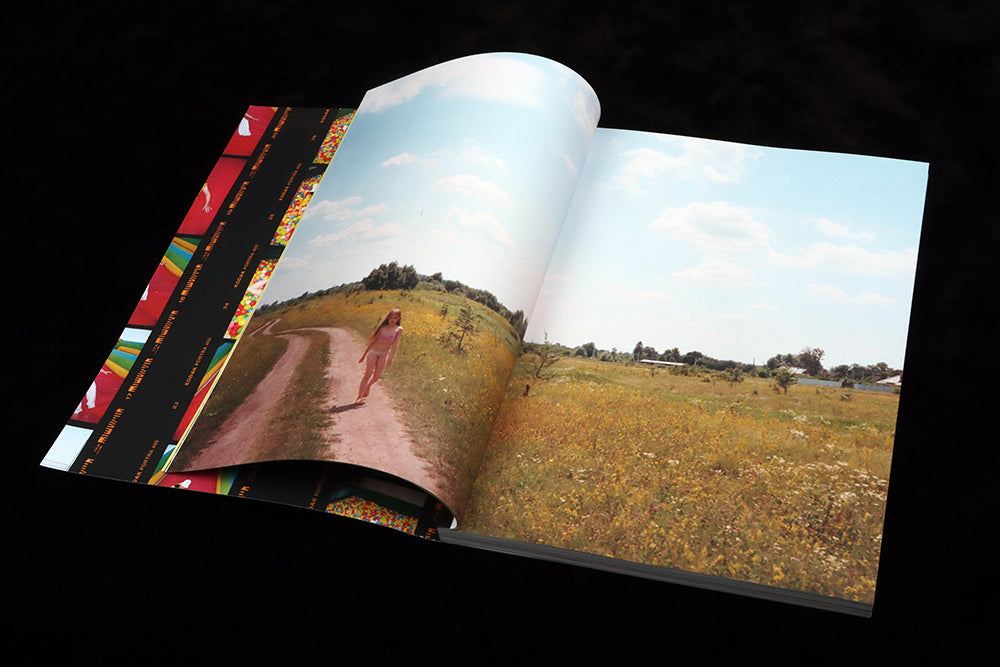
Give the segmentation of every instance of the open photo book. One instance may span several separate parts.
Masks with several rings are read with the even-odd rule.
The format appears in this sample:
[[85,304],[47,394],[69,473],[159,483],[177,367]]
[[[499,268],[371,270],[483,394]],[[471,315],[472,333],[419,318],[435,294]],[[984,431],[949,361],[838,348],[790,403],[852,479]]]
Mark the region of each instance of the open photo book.
[[48,468],[151,485],[277,502],[377,523],[415,536],[865,616],[872,613],[928,167],[926,163],[601,128],[599,98],[582,77],[550,59],[500,52],[453,60],[371,89],[356,108],[250,107],[237,125],[183,220],[112,351],[43,461]]

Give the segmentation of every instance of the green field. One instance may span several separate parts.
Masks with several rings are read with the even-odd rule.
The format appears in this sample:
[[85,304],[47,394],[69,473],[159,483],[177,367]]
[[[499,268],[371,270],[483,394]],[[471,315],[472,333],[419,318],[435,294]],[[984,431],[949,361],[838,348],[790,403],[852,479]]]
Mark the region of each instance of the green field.
[[566,357],[550,368],[542,382],[531,378],[536,357],[526,354],[518,364],[462,528],[473,532],[585,551],[623,559],[867,602],[873,597],[899,395],[792,384],[787,394],[775,391],[772,381],[750,377],[732,384],[712,374],[685,376],[658,369]]

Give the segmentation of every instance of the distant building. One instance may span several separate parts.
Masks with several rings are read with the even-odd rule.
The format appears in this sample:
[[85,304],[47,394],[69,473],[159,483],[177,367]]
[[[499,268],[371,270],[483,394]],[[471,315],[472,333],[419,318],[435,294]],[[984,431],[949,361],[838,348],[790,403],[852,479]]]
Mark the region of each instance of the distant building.
[[678,366],[684,366],[685,364],[681,362],[677,362],[663,361],[647,359],[641,359],[640,363],[652,364],[655,365]]
[[902,374],[894,376],[879,381],[875,384],[884,385],[888,385],[901,387],[902,381]]

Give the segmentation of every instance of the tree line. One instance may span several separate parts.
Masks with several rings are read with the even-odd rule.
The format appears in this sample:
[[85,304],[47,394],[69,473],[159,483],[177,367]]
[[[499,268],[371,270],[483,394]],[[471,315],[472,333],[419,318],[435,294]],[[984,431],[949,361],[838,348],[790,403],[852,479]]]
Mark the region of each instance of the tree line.
[[295,305],[300,302],[334,293],[388,290],[405,290],[424,289],[457,294],[484,305],[500,315],[510,323],[522,341],[527,327],[527,321],[523,310],[510,311],[494,294],[486,290],[471,287],[457,280],[445,279],[440,271],[429,276],[419,274],[412,265],[400,265],[397,261],[381,264],[358,282],[339,285],[314,292],[306,292],[299,296],[282,302],[269,304],[261,308],[259,312]]
[[[884,362],[867,365],[854,363],[837,365],[828,370],[821,364],[826,351],[813,347],[805,347],[797,353],[780,353],[768,358],[763,365],[727,359],[716,359],[695,349],[682,354],[677,346],[661,351],[640,341],[630,351],[613,348],[609,350],[599,349],[593,341],[572,348],[547,341],[542,344],[525,343],[525,350],[537,352],[544,348],[546,358],[577,356],[612,363],[636,363],[646,360],[680,363],[693,368],[735,374],[750,374],[766,378],[773,377],[780,369],[802,368],[805,375],[822,379],[863,383],[873,383],[902,373],[901,369],[894,369]],[[441,272],[428,275],[419,274],[412,265],[402,265],[394,261],[377,266],[359,282],[340,285],[315,292],[306,292],[292,299],[263,306],[259,312],[290,306],[306,300],[338,292],[427,289],[460,295],[484,305],[500,315],[510,323],[522,342],[528,323],[522,310],[511,311],[491,292],[470,286],[456,280],[444,278]]]
[[[813,347],[806,347],[797,353],[775,354],[762,365],[727,359],[716,359],[697,350],[682,353],[675,347],[661,351],[638,340],[631,352],[615,349],[607,350],[599,349],[592,341],[572,348],[555,343],[549,343],[546,338],[544,345],[550,345],[555,355],[584,357],[611,363],[637,363],[644,360],[672,362],[706,370],[725,372],[740,372],[766,378],[772,377],[781,369],[803,369],[804,375],[821,379],[867,383],[873,383],[902,373],[902,369],[894,369],[884,362],[868,365],[856,364],[841,364],[826,370],[822,363],[826,351]],[[527,351],[537,351],[538,344],[526,344]]]

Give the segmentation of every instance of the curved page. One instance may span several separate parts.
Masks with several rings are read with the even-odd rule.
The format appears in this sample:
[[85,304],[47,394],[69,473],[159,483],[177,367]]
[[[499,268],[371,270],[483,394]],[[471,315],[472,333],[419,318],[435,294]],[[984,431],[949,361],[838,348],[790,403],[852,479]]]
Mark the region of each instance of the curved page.
[[516,54],[487,54],[446,62],[368,92],[263,294],[261,308],[235,350],[227,370],[202,413],[171,465],[171,471],[217,468],[265,460],[310,459],[361,465],[400,477],[424,489],[461,515],[534,304],[596,127],[599,104],[590,86],[566,67],[542,58]]

